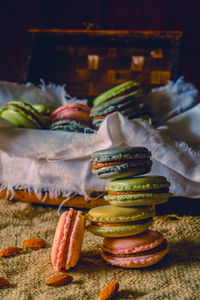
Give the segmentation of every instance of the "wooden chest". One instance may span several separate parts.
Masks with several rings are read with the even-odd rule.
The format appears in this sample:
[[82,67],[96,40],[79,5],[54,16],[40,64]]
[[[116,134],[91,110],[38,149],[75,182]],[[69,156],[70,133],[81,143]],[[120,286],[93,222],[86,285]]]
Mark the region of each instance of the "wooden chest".
[[50,30],[30,29],[28,33],[29,35],[29,43],[24,68],[22,74],[22,81],[30,81],[37,84],[41,78],[47,83],[50,82],[62,84],[66,84],[67,92],[71,95],[91,100],[100,93],[116,85],[129,80],[135,80],[140,82],[144,90],[148,91],[153,87],[166,84],[169,79],[175,80],[181,75],[181,43],[182,33],[179,31],[123,31],[98,30]]

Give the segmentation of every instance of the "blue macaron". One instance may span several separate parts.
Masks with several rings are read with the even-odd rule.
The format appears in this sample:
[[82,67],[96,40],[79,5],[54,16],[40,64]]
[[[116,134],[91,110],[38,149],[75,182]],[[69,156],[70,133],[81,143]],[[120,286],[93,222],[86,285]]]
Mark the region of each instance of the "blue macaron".
[[53,123],[51,125],[49,129],[53,130],[68,131],[72,132],[89,133],[95,133],[96,131],[91,128],[86,124],[78,122],[75,120],[67,119],[69,120],[62,120],[56,121]]
[[97,176],[102,179],[111,179],[123,178],[140,175],[147,173],[151,171],[152,161],[150,160],[151,152],[147,148],[143,147],[116,147],[118,148],[106,149],[94,152],[91,157],[92,169],[93,174]]

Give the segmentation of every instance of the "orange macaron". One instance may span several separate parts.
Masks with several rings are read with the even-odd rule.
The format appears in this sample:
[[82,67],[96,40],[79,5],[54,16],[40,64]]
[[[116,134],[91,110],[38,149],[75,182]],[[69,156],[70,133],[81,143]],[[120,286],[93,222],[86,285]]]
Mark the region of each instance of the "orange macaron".
[[51,259],[53,267],[55,271],[59,271],[63,269],[69,270],[77,265],[80,255],[84,237],[85,227],[85,217],[83,216],[81,211],[77,211],[71,208],[62,214],[58,222],[55,233],[51,253]]

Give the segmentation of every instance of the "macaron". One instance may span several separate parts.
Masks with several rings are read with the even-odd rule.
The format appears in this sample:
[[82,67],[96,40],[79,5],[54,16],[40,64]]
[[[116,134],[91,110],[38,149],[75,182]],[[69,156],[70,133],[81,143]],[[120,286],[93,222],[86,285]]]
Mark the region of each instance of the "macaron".
[[81,211],[77,211],[71,208],[62,214],[57,225],[54,237],[51,253],[51,259],[53,267],[55,271],[59,271],[63,268],[67,270],[76,266],[78,262],[80,255],[84,237],[85,227],[85,217],[83,216]]
[[33,106],[22,101],[18,101],[14,100],[9,102],[0,110],[0,117],[6,120],[19,127],[40,129],[46,127],[46,121],[43,117]]
[[50,124],[54,123],[55,121],[66,120],[75,120],[75,121],[89,125],[91,123],[90,114],[90,107],[86,105],[79,102],[75,102],[73,103],[69,103],[56,109],[51,115],[49,119]]
[[128,95],[117,97],[103,103],[102,104],[91,109],[91,111],[90,115],[92,119],[92,123],[94,126],[98,128],[106,117],[112,113],[116,111],[117,111],[124,115],[126,118],[131,119],[142,118],[146,118],[147,114],[147,109],[144,103],[141,102],[141,98],[142,92],[141,90],[137,90],[135,91],[128,94]]
[[68,119],[70,120],[64,120],[56,121],[50,125],[49,129],[53,130],[66,131],[72,132],[89,133],[95,133],[96,131],[90,127],[89,126],[89,125],[75,121],[76,120],[72,120]]
[[140,85],[138,82],[131,80],[115,86],[95,97],[93,101],[93,107],[99,106],[101,104],[117,96],[125,95],[126,94],[138,89]]
[[137,235],[127,237],[113,238],[104,238],[101,256],[106,262],[115,266],[130,268],[141,268],[153,265],[159,262],[167,253],[169,249],[167,241],[159,231],[148,230],[144,232]]
[[93,101],[93,106],[90,115],[92,119],[92,123],[95,128],[98,128],[106,117],[112,113],[117,111],[124,115],[126,118],[131,119],[140,118],[145,119],[149,118],[146,106],[141,99],[143,91],[141,90],[138,82],[134,81],[129,81],[116,86],[115,86],[96,97]]
[[91,223],[87,226],[87,230],[98,236],[111,237],[118,237],[134,235],[144,231],[148,229],[151,225],[153,221],[153,216],[155,215],[155,211],[150,207],[146,206],[140,207],[118,207],[110,205],[106,205],[90,209],[86,217]]
[[105,200],[111,204],[115,206],[139,206],[156,204],[160,204],[168,201],[169,197],[169,188],[170,184],[164,176],[140,176],[142,177],[137,177],[122,179],[114,180],[109,182],[106,187],[108,194],[104,196]]
[[140,175],[147,173],[151,171],[152,161],[150,160],[151,152],[147,148],[143,147],[118,147],[116,148],[106,149],[94,152],[91,156],[92,169],[92,173],[99,177],[101,179],[114,179]]

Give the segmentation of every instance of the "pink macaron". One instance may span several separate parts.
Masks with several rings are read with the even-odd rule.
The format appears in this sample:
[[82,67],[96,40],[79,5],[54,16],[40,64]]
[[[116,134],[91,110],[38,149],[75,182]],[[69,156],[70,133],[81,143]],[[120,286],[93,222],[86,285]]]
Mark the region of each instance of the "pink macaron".
[[84,237],[85,227],[85,217],[83,216],[81,211],[77,211],[71,208],[70,207],[69,211],[64,212],[61,216],[57,225],[54,237],[53,244],[51,252],[51,259],[53,267],[55,271],[59,271],[62,269],[68,270],[73,267],[77,265],[80,255]]
[[160,232],[151,230],[147,230],[140,234],[132,236],[126,237],[115,238],[111,238],[105,237],[103,243],[103,251],[101,255],[106,262],[116,266],[130,268],[140,268],[149,266],[154,264],[160,261],[167,253],[169,249],[167,241]]
[[70,103],[60,107],[55,110],[51,115],[49,120],[50,124],[54,123],[54,122],[62,120],[74,120],[78,122],[86,124],[90,124],[91,123],[90,114],[90,110],[91,110],[89,106],[78,102],[74,102],[76,103]]

